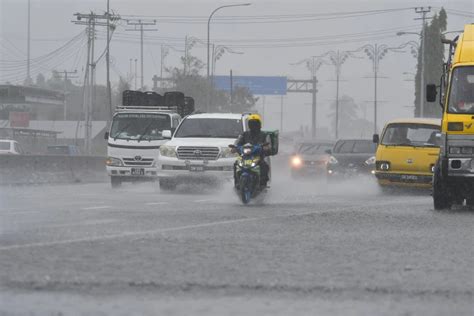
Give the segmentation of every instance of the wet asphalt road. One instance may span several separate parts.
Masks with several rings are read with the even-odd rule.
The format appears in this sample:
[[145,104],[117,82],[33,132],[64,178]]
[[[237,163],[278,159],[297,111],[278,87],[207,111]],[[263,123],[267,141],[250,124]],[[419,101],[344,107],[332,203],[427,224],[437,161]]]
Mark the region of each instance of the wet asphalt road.
[[273,187],[263,203],[246,207],[241,205],[228,185],[217,189],[185,187],[174,193],[163,193],[149,184],[125,185],[117,190],[110,189],[108,184],[89,184],[12,187],[0,187],[0,315],[346,315],[474,315],[474,210],[462,208],[448,212],[434,212],[430,195],[383,196],[371,180],[358,180],[327,186],[324,182],[288,180],[285,176],[275,176]]

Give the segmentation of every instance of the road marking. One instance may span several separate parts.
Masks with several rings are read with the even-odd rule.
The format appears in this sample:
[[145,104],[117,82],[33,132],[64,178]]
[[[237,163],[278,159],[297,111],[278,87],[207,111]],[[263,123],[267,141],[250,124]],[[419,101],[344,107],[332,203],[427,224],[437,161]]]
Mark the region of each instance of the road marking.
[[[168,232],[181,231],[191,229],[195,229],[216,226],[234,224],[247,222],[251,222],[281,218],[295,217],[312,215],[324,212],[324,208],[320,210],[300,213],[286,214],[262,217],[256,217],[239,219],[233,220],[219,221],[208,223],[199,224],[182,226],[137,232],[127,232],[119,234],[103,235],[104,236],[90,237],[73,239],[45,242],[41,242],[25,244],[4,246],[0,247],[0,251],[9,250],[51,246],[87,242],[110,240],[127,237],[135,237],[159,234]],[[340,211],[358,211],[361,206],[357,206],[353,207],[343,207],[336,210]]]
[[201,203],[210,202],[217,201],[213,199],[202,199],[200,200],[196,200],[193,202],[197,203]]
[[145,203],[145,204],[150,206],[155,205],[161,205],[170,204],[167,202],[148,202],[150,203]]
[[90,210],[105,209],[111,208],[111,206],[103,205],[105,206],[96,206],[81,208],[83,210]]

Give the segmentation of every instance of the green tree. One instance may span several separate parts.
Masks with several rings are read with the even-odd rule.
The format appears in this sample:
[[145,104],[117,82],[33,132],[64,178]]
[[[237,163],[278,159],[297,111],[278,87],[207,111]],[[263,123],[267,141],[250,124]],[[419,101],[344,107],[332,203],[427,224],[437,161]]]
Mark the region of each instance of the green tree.
[[[442,33],[446,31],[447,25],[447,17],[446,12],[443,7],[437,15],[436,13],[429,24],[425,24],[424,28],[425,36],[425,42],[424,59],[425,63],[424,67],[425,73],[424,84],[433,83],[439,83],[443,71],[444,55],[444,46],[441,41]],[[420,117],[420,97],[421,69],[421,51],[418,52],[418,62],[415,80],[415,116]],[[424,98],[423,102],[424,116],[429,117],[441,117],[442,110],[438,102],[428,103]]]

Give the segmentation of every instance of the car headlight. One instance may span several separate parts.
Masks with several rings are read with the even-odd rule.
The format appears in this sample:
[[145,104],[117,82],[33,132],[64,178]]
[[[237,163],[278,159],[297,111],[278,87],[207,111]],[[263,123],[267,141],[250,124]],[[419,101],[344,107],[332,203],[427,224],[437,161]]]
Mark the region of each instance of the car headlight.
[[379,170],[384,171],[388,171],[390,168],[390,162],[386,161],[378,161],[376,164],[376,169]]
[[231,148],[227,147],[221,147],[220,153],[220,157],[223,158],[235,158],[237,155],[237,153],[233,153]]
[[328,164],[336,164],[338,163],[337,159],[333,156],[330,156],[328,160]]
[[371,157],[365,161],[365,164],[371,166],[369,165],[374,165],[376,161],[376,157],[374,156]]
[[160,149],[160,155],[166,157],[177,157],[176,154],[176,148],[175,146],[161,145],[159,151]]
[[449,152],[452,154],[460,154],[461,152],[461,147],[449,147]]
[[123,166],[121,159],[113,157],[107,157],[106,161],[106,165],[109,166],[115,166],[115,167],[119,166]]
[[301,166],[302,165],[302,161],[300,157],[298,156],[294,156],[291,161],[292,166],[297,167]]

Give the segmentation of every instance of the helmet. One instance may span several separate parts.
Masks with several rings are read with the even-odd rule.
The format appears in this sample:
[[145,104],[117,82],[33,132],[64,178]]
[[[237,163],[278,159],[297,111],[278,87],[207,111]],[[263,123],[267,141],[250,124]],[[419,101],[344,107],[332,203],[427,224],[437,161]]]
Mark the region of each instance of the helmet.
[[252,120],[256,120],[260,121],[261,124],[262,122],[262,120],[260,115],[255,113],[254,114],[250,114],[247,119],[248,121]]
[[261,128],[262,124],[262,120],[259,114],[250,114],[247,119],[249,129],[252,131],[259,131]]

